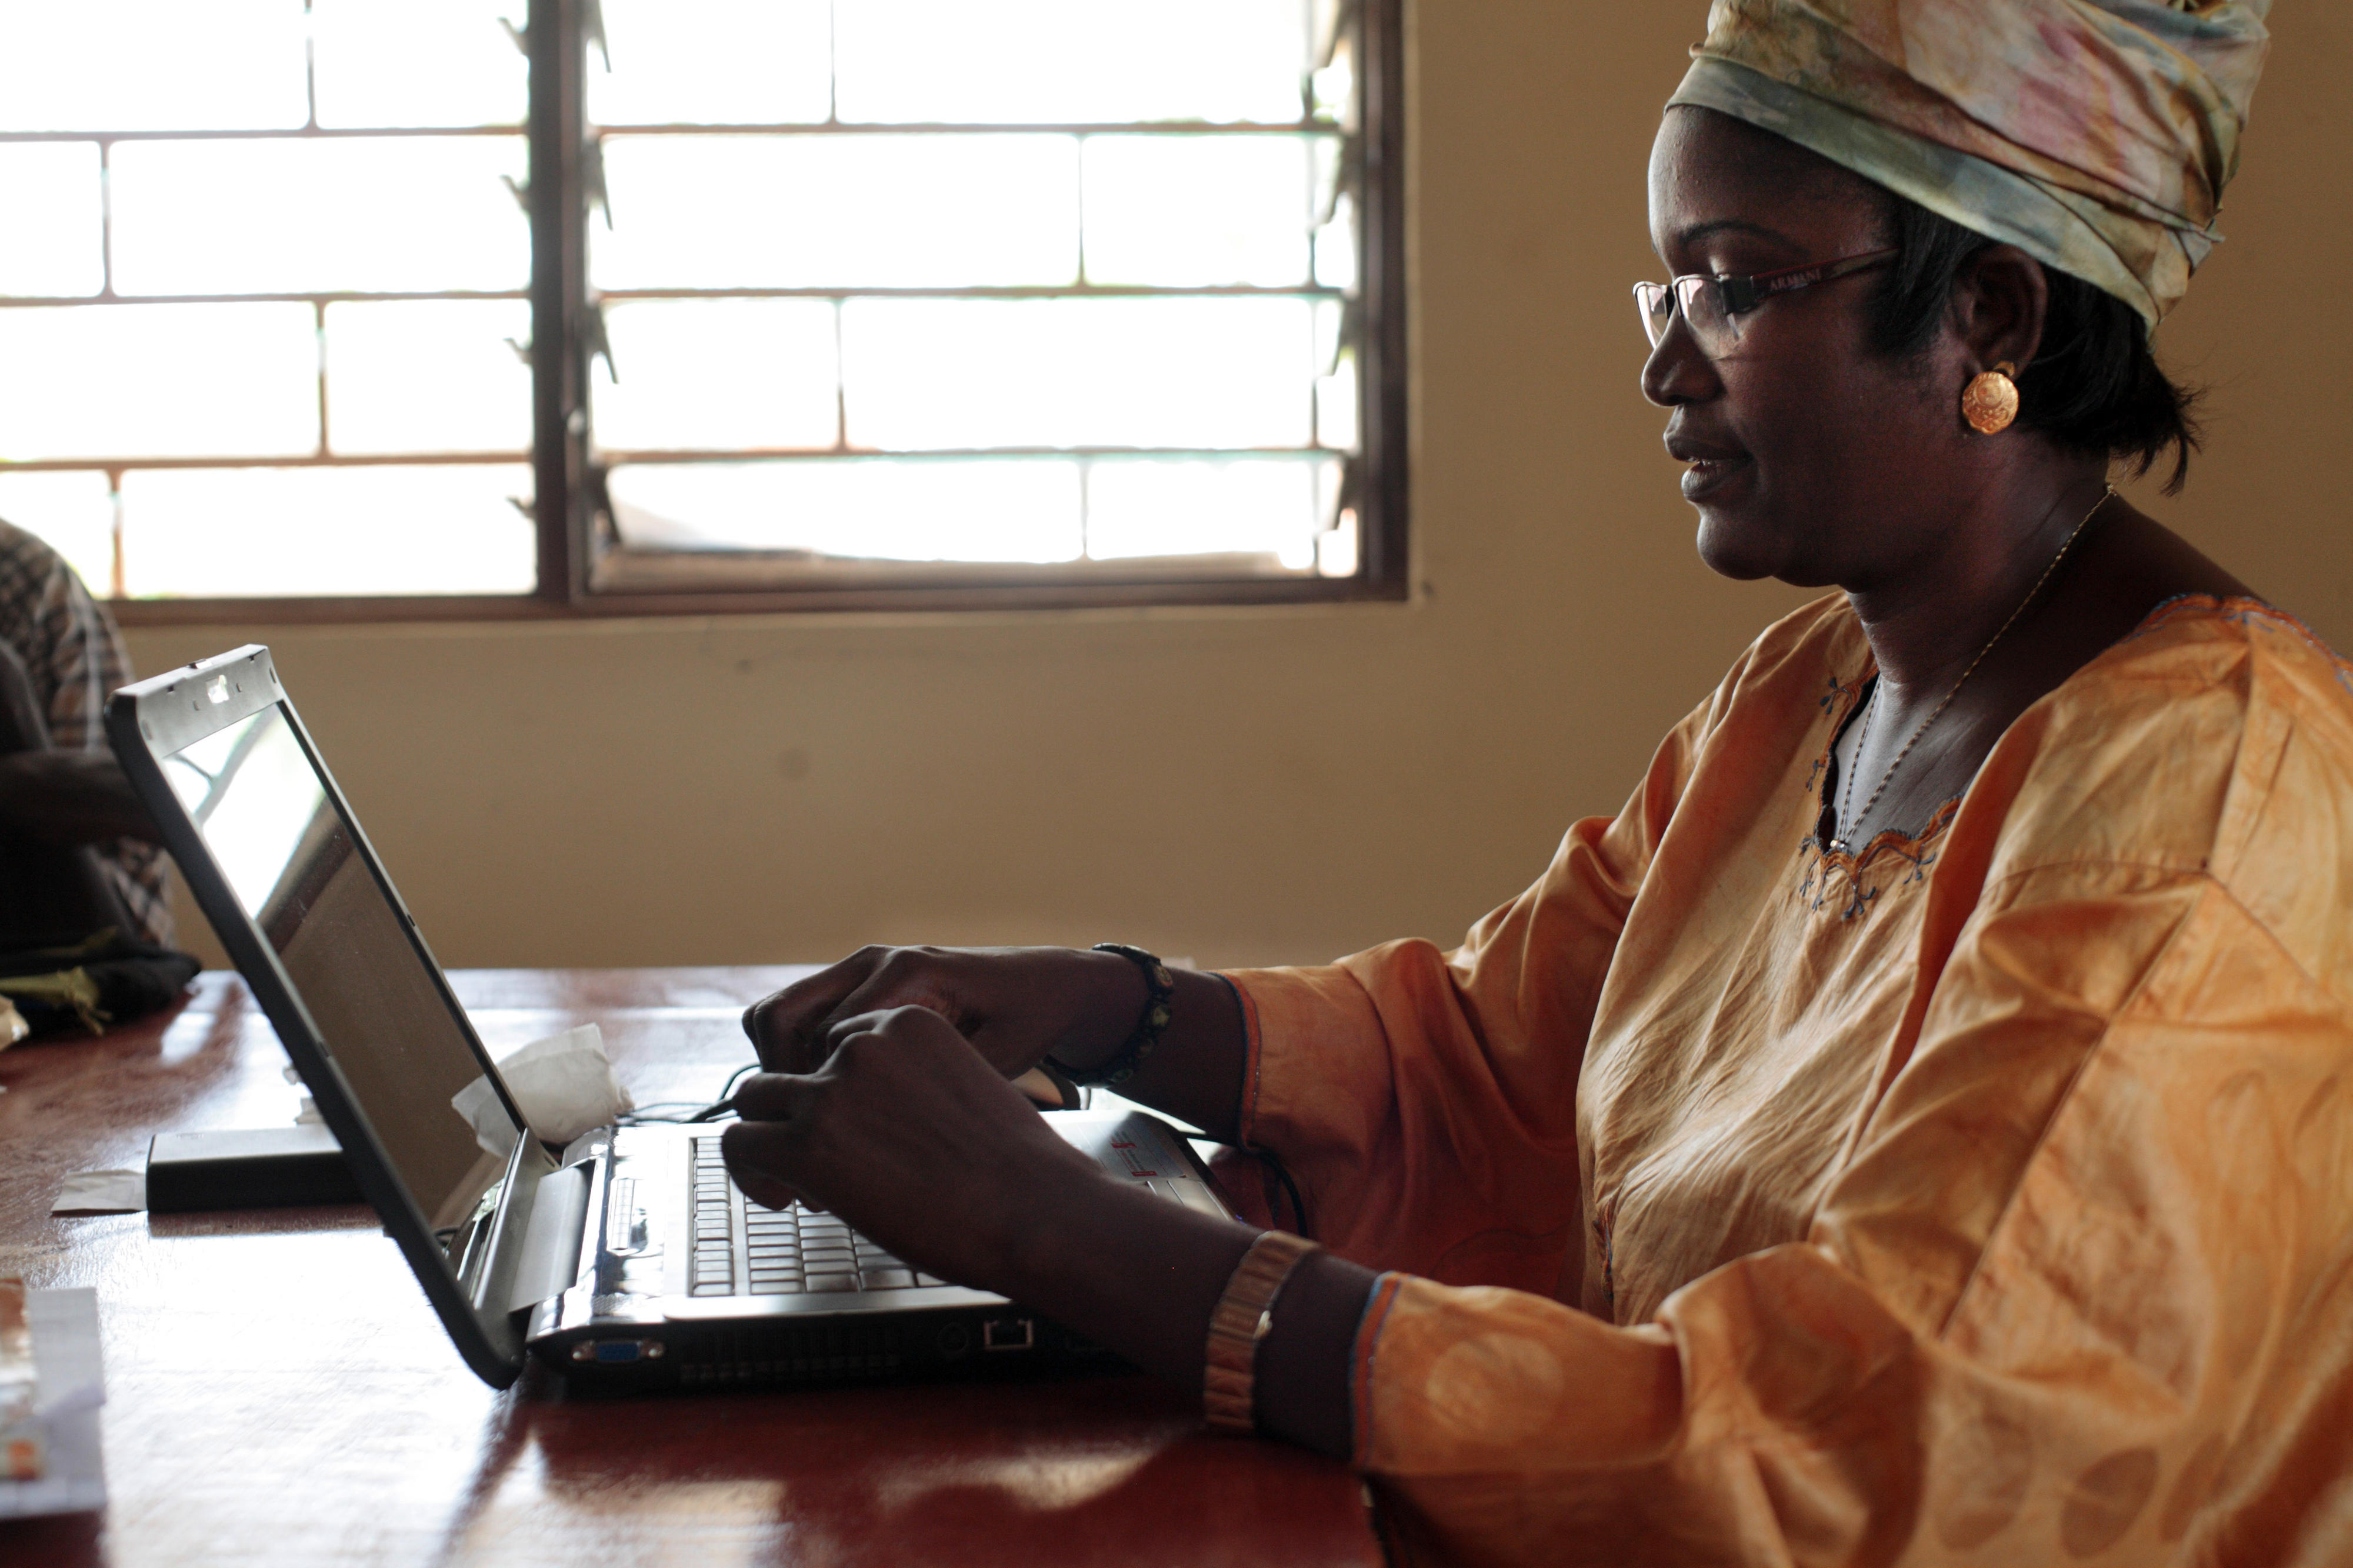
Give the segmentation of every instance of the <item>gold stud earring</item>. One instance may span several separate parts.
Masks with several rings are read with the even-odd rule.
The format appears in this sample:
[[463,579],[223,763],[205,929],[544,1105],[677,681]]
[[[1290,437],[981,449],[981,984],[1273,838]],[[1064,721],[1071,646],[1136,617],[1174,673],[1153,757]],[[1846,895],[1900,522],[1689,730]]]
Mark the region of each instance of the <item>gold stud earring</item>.
[[2005,360],[1991,370],[1976,374],[1964,388],[1960,402],[1961,414],[1969,426],[1981,435],[1994,435],[2007,428],[2016,418],[2020,405],[2020,394],[2014,379],[2015,365]]

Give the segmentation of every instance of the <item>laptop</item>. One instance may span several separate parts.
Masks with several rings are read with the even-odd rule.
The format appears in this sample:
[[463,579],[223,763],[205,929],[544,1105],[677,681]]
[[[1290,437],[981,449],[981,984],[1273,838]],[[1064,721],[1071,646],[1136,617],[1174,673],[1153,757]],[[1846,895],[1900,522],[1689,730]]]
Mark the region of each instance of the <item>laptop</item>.
[[[723,1169],[717,1125],[633,1124],[596,1128],[558,1151],[535,1139],[286,694],[266,647],[251,645],[117,691],[105,710],[109,738],[213,928],[246,978],[372,1203],[467,1363],[491,1386],[508,1386],[535,1355],[581,1386],[638,1389],[938,1375],[1117,1361],[1007,1299],[918,1272],[824,1213],[749,1205]],[[1233,1217],[1185,1136],[1134,1109],[1046,1112],[1056,1131],[1110,1171],[1173,1202]],[[517,1134],[504,1159],[490,1155],[451,1100],[483,1079]]]

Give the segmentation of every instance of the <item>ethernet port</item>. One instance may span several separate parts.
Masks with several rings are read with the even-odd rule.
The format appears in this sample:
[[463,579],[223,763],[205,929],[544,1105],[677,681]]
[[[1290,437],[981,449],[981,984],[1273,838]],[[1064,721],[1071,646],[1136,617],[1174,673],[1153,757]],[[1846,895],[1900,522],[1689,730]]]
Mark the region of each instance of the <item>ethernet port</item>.
[[983,1327],[983,1345],[985,1350],[992,1352],[1025,1351],[1033,1348],[1035,1341],[1034,1321],[1027,1318],[1004,1318],[987,1321]]

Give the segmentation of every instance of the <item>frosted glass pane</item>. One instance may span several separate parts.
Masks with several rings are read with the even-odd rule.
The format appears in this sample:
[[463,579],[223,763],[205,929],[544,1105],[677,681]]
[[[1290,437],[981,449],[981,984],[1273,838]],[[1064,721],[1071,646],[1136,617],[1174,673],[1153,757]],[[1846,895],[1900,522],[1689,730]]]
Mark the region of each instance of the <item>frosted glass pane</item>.
[[162,456],[301,455],[316,449],[318,343],[312,310],[300,302],[239,304],[25,307],[0,311],[0,459]]
[[597,288],[1052,285],[1076,279],[1079,190],[1076,140],[1061,136],[613,136],[603,142],[616,227],[591,222],[592,279]]
[[97,294],[103,287],[103,223],[99,149],[96,142],[0,144],[0,294],[57,297]]
[[744,464],[638,464],[615,468],[607,482],[617,528],[630,547],[669,550],[730,549],[807,552],[825,557],[876,560],[1043,563],[1079,559],[1082,545],[1079,464],[1069,460],[943,461],[814,458]]
[[591,374],[592,426],[600,447],[621,450],[832,447],[839,433],[834,305],[824,300],[718,300],[612,303],[606,308],[607,331],[622,379],[617,385],[598,367]]
[[829,118],[832,101],[829,0],[604,0],[602,10],[613,69],[607,75],[602,56],[591,48],[587,81],[589,119],[597,125],[818,123]]
[[0,131],[292,129],[308,119],[305,17],[301,0],[0,0]]
[[1334,204],[1332,221],[1317,230],[1314,238],[1314,271],[1316,283],[1326,288],[1353,291],[1357,283],[1357,250],[1354,197],[1342,192]]
[[1327,577],[1348,577],[1356,574],[1360,565],[1360,532],[1357,516],[1352,509],[1341,513],[1331,530],[1317,536],[1315,540],[1316,568],[1319,574]]
[[131,143],[116,145],[111,164],[115,282],[120,292],[187,294],[523,289],[530,279],[527,220],[500,177],[525,178],[524,140],[501,136]]
[[1113,459],[1093,462],[1088,474],[1088,556],[1097,560],[1213,553],[1267,554],[1295,571],[1312,563],[1316,525],[1316,462],[1298,460],[1155,460]]
[[254,596],[531,592],[535,580],[535,534],[510,498],[529,500],[533,476],[528,466],[180,470],[138,470],[123,476],[123,551],[126,587],[132,596]]
[[1344,37],[1334,48],[1329,63],[1312,73],[1310,93],[1314,114],[1319,119],[1334,121],[1353,132],[1357,122],[1353,41]]
[[1229,298],[995,301],[863,299],[848,300],[843,314],[845,396],[850,445],[884,449],[1018,447],[1249,447],[1304,445],[1309,437],[1313,342],[1312,304],[1301,299]]
[[332,128],[395,128],[522,124],[527,111],[527,61],[499,23],[502,16],[521,28],[526,19],[529,0],[312,0],[318,123]]
[[1326,297],[1316,301],[1315,308],[1315,363],[1321,371],[1327,374],[1335,367],[1344,345],[1348,325],[1347,308],[1343,301]]
[[337,454],[530,450],[532,443],[533,374],[508,342],[531,342],[530,307],[524,301],[340,302],[327,307],[325,348],[329,447]]
[[1311,152],[1314,223],[1320,224],[1331,215],[1344,183],[1352,176],[1345,142],[1340,137],[1325,135],[1311,138],[1308,142]]
[[0,518],[39,537],[67,560],[92,594],[104,597],[111,593],[113,500],[107,476],[101,472],[0,473]]
[[1299,121],[1307,54],[1303,5],[1285,0],[1198,0],[1180,7],[1134,0],[840,0],[835,18],[839,117],[847,121],[977,123],[1080,123],[1178,120],[1286,123]]
[[1335,450],[1353,451],[1358,447],[1359,392],[1354,354],[1343,354],[1331,375],[1318,379],[1315,389],[1317,418],[1317,439],[1320,445]]
[[1089,281],[1101,284],[1297,286],[1306,281],[1309,267],[1309,142],[1298,137],[1105,136],[1088,139],[1083,147],[1086,271]]

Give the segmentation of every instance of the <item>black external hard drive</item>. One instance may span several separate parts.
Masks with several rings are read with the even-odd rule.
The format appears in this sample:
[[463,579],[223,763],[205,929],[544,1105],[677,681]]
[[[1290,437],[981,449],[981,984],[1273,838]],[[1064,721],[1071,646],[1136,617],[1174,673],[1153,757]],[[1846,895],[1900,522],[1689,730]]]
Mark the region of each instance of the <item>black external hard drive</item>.
[[335,1137],[324,1125],[303,1124],[288,1127],[158,1134],[152,1140],[147,1167],[146,1198],[150,1213],[354,1204],[364,1202]]

